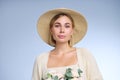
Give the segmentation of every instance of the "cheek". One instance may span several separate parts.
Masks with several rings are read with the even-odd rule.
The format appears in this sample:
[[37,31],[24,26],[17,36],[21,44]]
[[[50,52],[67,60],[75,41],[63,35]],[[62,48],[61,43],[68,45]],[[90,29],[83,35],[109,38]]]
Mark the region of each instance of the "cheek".
[[69,31],[68,29],[66,33],[69,35],[72,35],[73,33],[73,29],[70,29]]
[[57,30],[53,29],[50,30],[50,31],[52,35],[55,35],[59,32]]

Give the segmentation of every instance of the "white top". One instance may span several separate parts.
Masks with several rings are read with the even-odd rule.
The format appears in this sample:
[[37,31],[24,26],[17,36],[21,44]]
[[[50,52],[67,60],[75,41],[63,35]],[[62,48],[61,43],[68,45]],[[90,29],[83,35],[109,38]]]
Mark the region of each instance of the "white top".
[[50,52],[45,53],[41,54],[37,57],[35,62],[34,65],[33,71],[32,80],[47,80],[46,77],[47,77],[47,73],[55,74],[56,76],[56,74],[60,76],[64,75],[66,70],[66,69],[71,68],[73,71],[73,73],[77,71],[78,69],[78,68],[82,70],[83,72],[82,74],[81,72],[81,77],[78,79],[75,80],[103,80],[100,72],[97,65],[95,60],[94,58],[89,51],[84,48],[77,48],[76,51],[77,49],[77,53],[78,63],[73,65],[60,67],[48,68],[47,69],[47,64],[49,56],[49,54]]

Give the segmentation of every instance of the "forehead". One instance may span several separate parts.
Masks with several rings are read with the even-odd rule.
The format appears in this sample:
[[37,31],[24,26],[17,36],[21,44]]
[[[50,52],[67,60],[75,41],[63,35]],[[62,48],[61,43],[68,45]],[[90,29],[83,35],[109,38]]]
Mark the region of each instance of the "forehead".
[[67,22],[72,23],[72,21],[68,18],[70,17],[68,17],[64,15],[65,16],[61,16],[56,20],[54,21],[57,22]]

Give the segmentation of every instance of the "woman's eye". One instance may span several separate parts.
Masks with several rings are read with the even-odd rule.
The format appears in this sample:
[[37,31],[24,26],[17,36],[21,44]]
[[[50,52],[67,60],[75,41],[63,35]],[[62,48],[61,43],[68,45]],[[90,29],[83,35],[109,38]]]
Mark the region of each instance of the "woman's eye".
[[59,27],[61,25],[55,25],[55,27]]
[[67,28],[71,27],[67,25],[68,26],[64,26]]

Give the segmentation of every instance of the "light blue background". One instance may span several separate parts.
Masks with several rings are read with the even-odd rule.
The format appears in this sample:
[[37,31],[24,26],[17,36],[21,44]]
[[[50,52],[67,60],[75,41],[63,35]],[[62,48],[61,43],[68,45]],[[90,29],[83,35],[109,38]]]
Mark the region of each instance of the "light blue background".
[[104,79],[105,80],[120,80],[120,31],[120,5],[120,1],[118,0],[42,0],[21,0],[17,1],[13,0],[0,0],[0,80],[31,80],[32,72],[34,61],[36,56],[43,52],[49,51],[52,48],[42,41],[37,32],[36,28],[36,24],[39,16],[50,9],[59,8],[70,8],[78,11],[82,13],[86,18],[88,22],[88,30],[87,34],[83,40],[79,43],[74,46],[79,47],[84,47],[90,50],[96,59],[97,62]]

